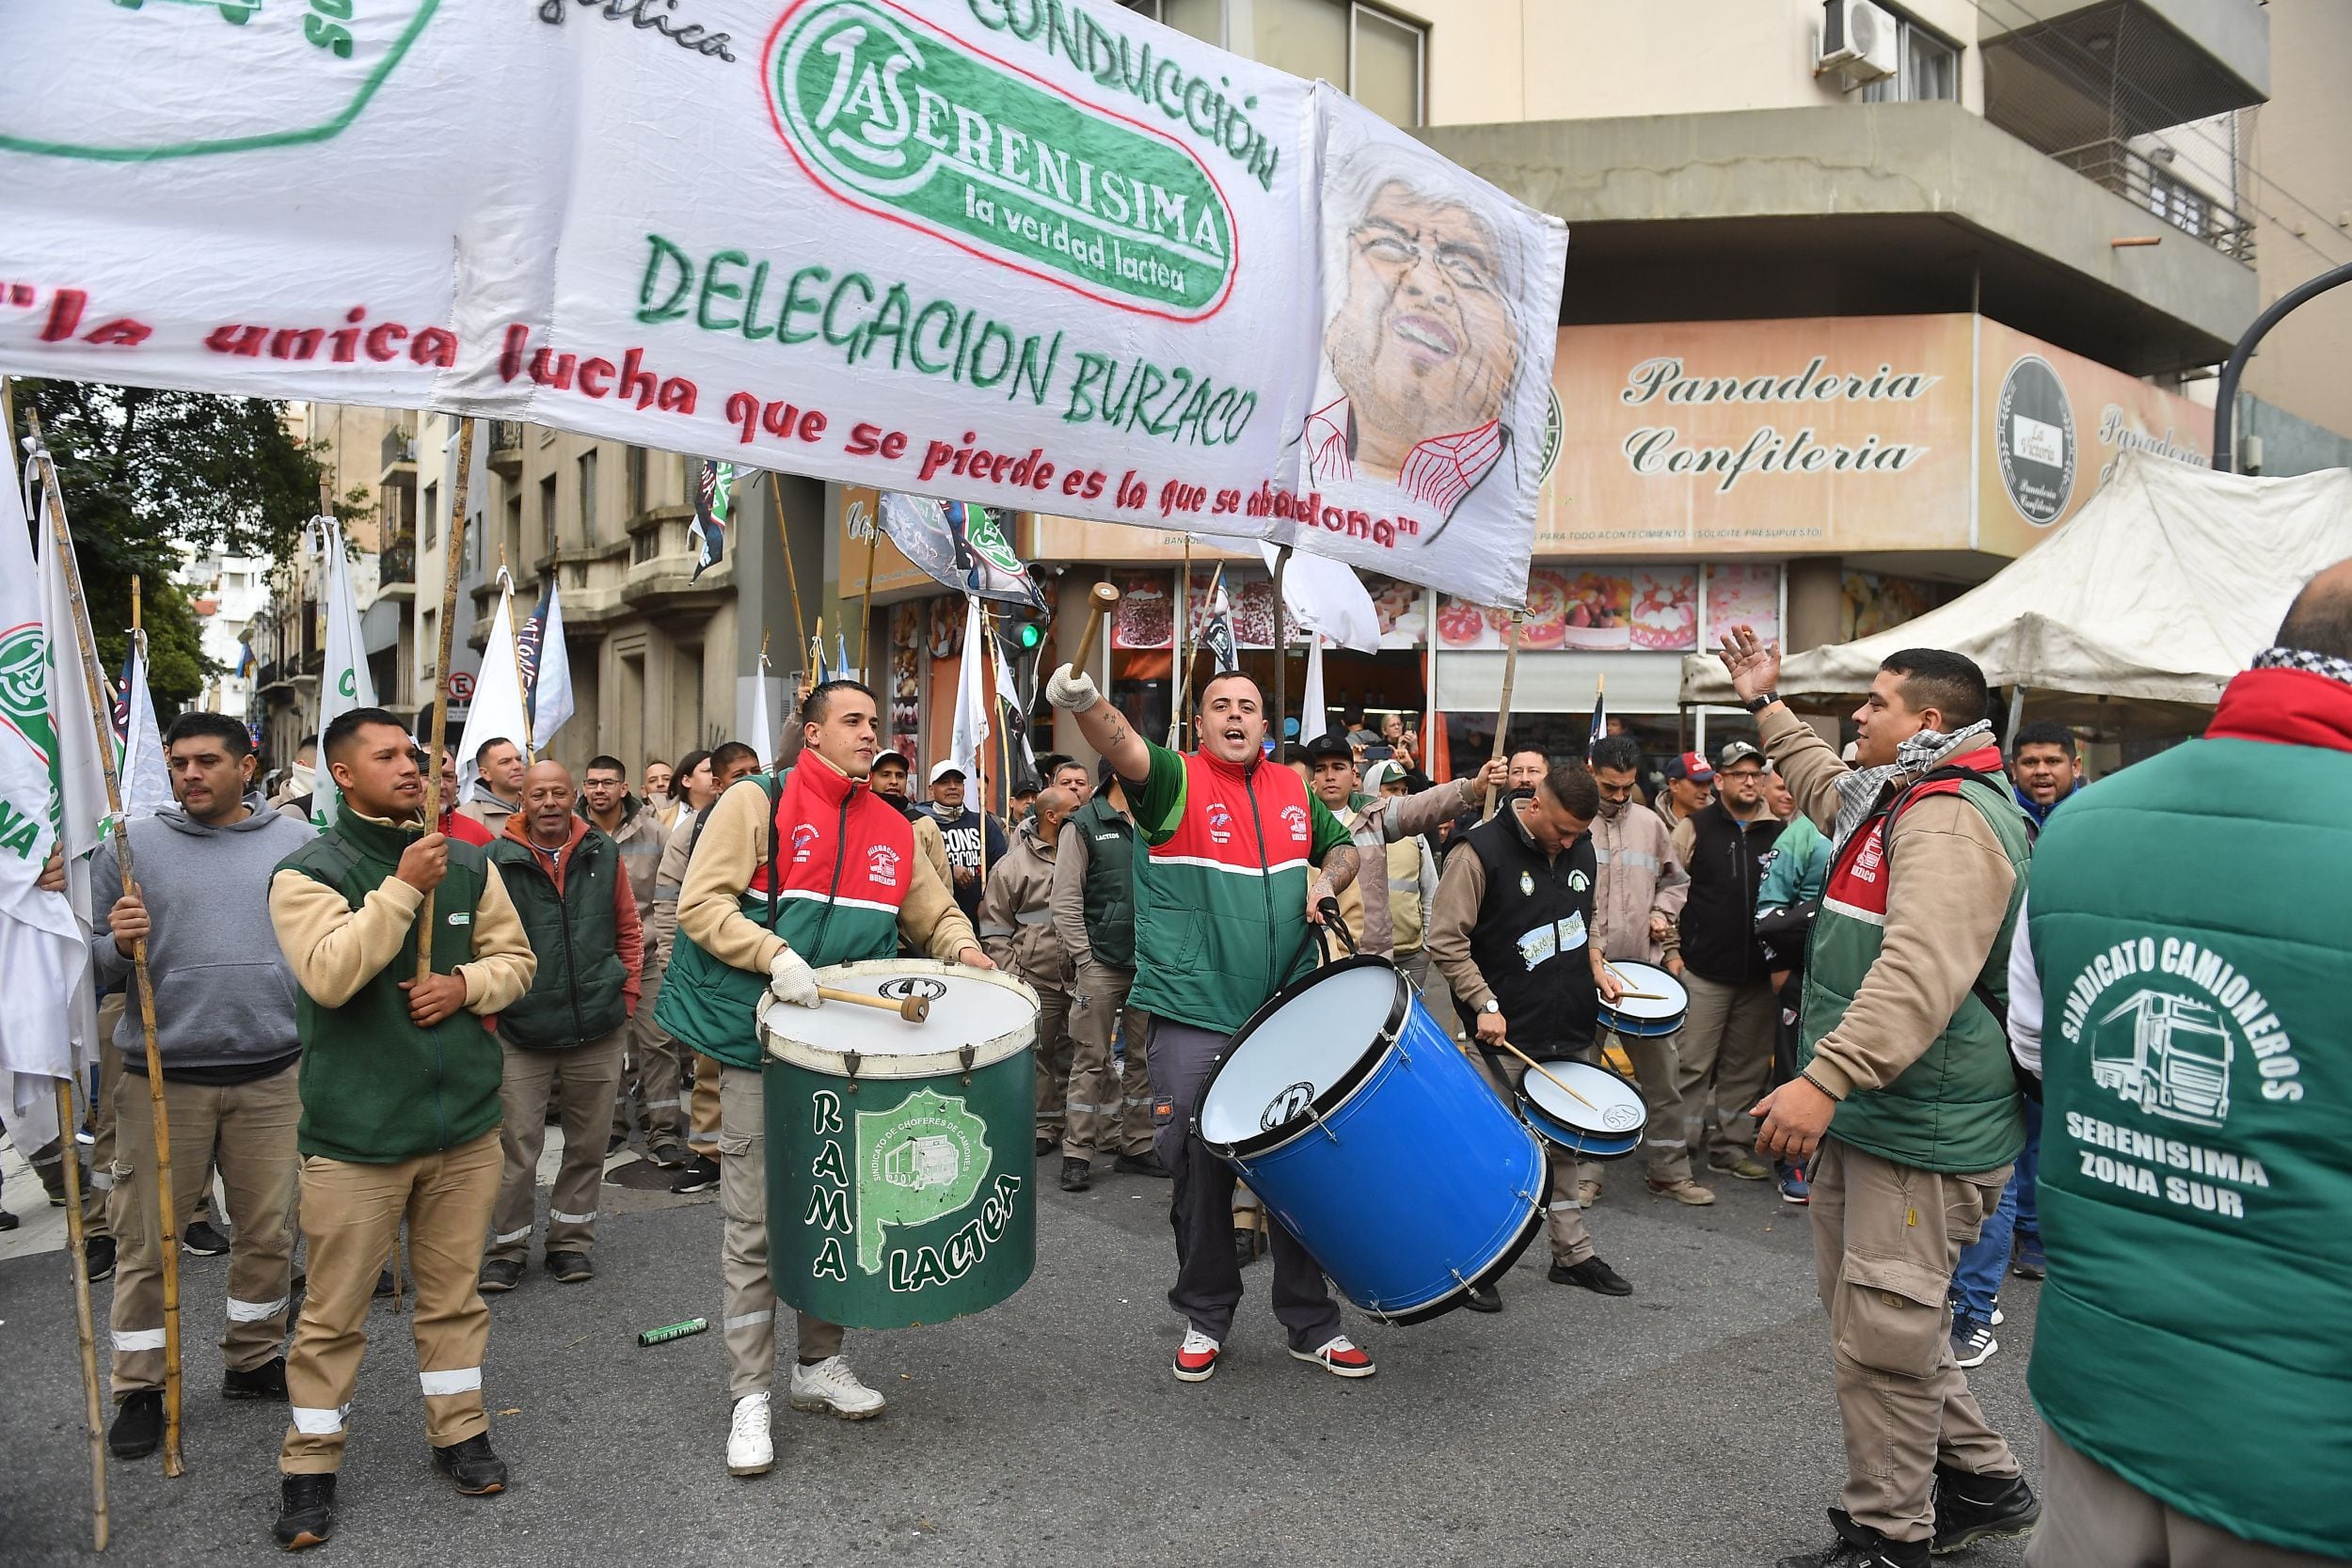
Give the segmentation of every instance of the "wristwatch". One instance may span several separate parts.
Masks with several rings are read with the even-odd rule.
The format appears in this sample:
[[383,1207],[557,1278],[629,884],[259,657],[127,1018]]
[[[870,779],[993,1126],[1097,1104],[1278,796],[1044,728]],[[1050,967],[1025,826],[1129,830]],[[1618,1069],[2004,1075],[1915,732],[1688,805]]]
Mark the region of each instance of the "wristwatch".
[[1764,693],[1746,701],[1742,705],[1752,714],[1760,714],[1764,708],[1782,701],[1776,690]]
[[1489,997],[1481,1009],[1484,1014],[1496,1015],[1501,1013],[1499,999]]

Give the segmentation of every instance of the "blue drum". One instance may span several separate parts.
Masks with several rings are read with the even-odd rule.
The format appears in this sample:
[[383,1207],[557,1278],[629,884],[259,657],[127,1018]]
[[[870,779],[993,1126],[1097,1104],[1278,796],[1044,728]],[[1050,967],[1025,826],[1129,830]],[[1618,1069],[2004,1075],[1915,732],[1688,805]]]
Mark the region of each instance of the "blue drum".
[[1296,1236],[1350,1302],[1388,1323],[1423,1322],[1461,1305],[1470,1288],[1501,1277],[1542,1226],[1548,1177],[1543,1148],[1425,1010],[1404,977],[1385,959],[1358,957],[1320,970],[1273,999],[1246,1023],[1216,1063],[1200,1100],[1195,1130]]

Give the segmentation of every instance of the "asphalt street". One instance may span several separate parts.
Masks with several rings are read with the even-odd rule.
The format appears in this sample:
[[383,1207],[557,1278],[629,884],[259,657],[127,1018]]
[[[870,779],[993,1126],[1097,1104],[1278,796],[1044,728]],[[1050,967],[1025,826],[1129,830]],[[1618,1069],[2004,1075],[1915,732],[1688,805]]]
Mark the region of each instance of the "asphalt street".
[[[1842,1469],[1822,1315],[1812,1294],[1808,1223],[1767,1185],[1716,1179],[1721,1203],[1697,1212],[1647,1196],[1632,1168],[1620,1164],[1589,1221],[1600,1250],[1637,1288],[1614,1301],[1545,1282],[1540,1242],[1505,1284],[1506,1311],[1391,1330],[1350,1314],[1349,1329],[1379,1360],[1377,1377],[1348,1383],[1290,1359],[1264,1302],[1268,1265],[1256,1263],[1225,1362],[1207,1385],[1179,1385],[1168,1370],[1180,1328],[1163,1297],[1173,1259],[1163,1181],[1106,1175],[1085,1196],[1042,1193],[1038,1272],[1018,1296],[986,1313],[932,1328],[850,1336],[851,1363],[892,1402],[884,1418],[859,1424],[776,1410],[778,1469],[762,1479],[728,1478],[723,1354],[717,1331],[644,1350],[637,1330],[720,1311],[716,1203],[608,1183],[593,1283],[558,1287],[533,1265],[519,1291],[495,1299],[485,1390],[514,1486],[498,1499],[459,1499],[430,1469],[405,1321],[376,1304],[326,1561],[352,1564],[822,1564],[889,1561],[965,1565],[1543,1564],[1547,1568],[1746,1568],[1823,1542]],[[157,1459],[109,1465],[115,1562],[210,1564],[283,1560],[269,1544],[284,1408],[221,1402],[216,1344],[227,1260],[183,1258],[187,1473],[167,1481]],[[0,1560],[11,1564],[94,1563],[71,1289],[58,1250],[0,1257]],[[2038,1473],[2024,1376],[2038,1286],[2011,1280],[1998,1354],[1973,1377],[1989,1415]],[[2012,1542],[1942,1560],[1965,1568],[2022,1561]],[[39,1187],[9,1180],[7,1201],[33,1217]],[[107,1285],[96,1288],[103,1377]]]

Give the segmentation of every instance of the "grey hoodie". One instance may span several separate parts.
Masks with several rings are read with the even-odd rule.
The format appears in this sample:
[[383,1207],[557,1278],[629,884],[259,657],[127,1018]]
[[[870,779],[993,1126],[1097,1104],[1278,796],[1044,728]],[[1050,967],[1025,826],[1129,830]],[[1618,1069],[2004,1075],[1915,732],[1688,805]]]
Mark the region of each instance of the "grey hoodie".
[[[151,922],[149,966],[154,991],[159,1052],[167,1069],[253,1067],[296,1053],[295,981],[281,954],[267,911],[268,885],[277,863],[316,836],[309,826],[273,809],[256,793],[245,799],[251,815],[228,827],[207,827],[174,807],[132,825],[130,844]],[[106,917],[121,891],[114,854],[103,850],[92,860],[93,961],[102,987],[129,982],[133,962],[117,948]],[[116,1044],[129,1056],[144,1058],[144,1026],[134,996],[116,1033]]]

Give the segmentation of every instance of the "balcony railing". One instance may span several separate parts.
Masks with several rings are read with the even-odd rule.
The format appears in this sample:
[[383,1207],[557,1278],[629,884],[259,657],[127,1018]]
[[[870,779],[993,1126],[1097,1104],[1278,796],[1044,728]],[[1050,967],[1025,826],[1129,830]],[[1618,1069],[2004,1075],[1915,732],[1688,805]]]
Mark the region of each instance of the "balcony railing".
[[399,463],[413,463],[416,459],[414,432],[396,426],[387,431],[382,440],[380,468],[389,468]]
[[2054,159],[2233,260],[2251,266],[2254,260],[2254,234],[2251,223],[2215,198],[2169,173],[2166,168],[2121,140],[2101,140],[2054,152]]
[[398,584],[413,584],[415,579],[416,543],[413,533],[403,531],[391,536],[379,554],[379,587],[389,587]]

